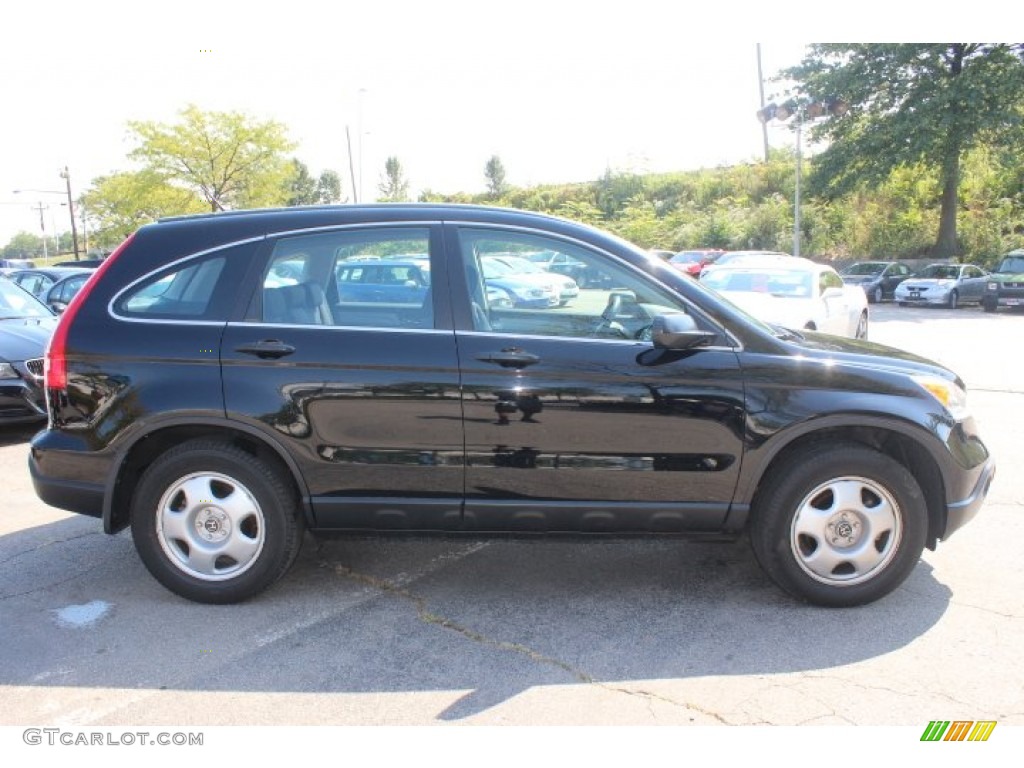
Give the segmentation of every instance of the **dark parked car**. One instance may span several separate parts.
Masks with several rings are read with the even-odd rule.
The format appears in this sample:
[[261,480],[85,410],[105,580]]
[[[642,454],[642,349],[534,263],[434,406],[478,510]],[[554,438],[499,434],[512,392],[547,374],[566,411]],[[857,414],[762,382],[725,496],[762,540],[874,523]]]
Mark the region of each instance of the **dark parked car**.
[[50,310],[29,293],[0,275],[0,424],[40,421],[46,417],[43,383],[43,360],[45,347],[56,324],[56,319]]
[[[902,584],[923,551],[949,536],[979,511],[995,469],[967,408],[963,383],[952,371],[908,353],[861,341],[765,326],[707,288],[616,237],[585,226],[532,213],[465,206],[391,204],[234,212],[168,219],[142,228],[113,254],[64,312],[47,353],[48,428],[33,438],[29,462],[36,491],[50,505],[101,518],[108,533],[130,526],[137,551],[153,575],[172,591],[197,601],[221,603],[247,599],[281,578],[297,554],[304,530],[459,534],[635,534],[730,539],[748,532],[754,553],[768,575],[792,594],[820,605],[849,606],[876,600]],[[485,253],[559,252],[606,276],[608,289],[592,289],[569,309],[552,310],[490,306],[480,260]],[[338,292],[337,268],[352,257],[427,253],[432,285],[421,305],[353,304]]]
[[90,269],[63,267],[46,267],[42,268],[22,269],[10,272],[7,276],[21,287],[28,291],[38,298],[42,300],[53,286],[59,281],[71,276],[78,275],[91,276],[94,271]]
[[72,299],[92,275],[92,270],[84,270],[71,274],[59,280],[50,287],[42,298],[45,304],[58,315],[63,312]]
[[846,284],[862,286],[870,303],[881,303],[884,299],[893,299],[897,285],[912,275],[912,270],[904,263],[893,261],[871,261],[852,264],[841,272],[841,276]]

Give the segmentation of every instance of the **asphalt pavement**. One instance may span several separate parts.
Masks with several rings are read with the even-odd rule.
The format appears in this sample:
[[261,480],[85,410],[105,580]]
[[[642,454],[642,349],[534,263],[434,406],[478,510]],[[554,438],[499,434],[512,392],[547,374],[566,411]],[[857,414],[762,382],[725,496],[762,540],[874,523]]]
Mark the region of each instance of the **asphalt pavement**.
[[858,724],[923,726],[938,717],[1024,725],[1024,604],[1024,565],[1017,549],[1024,536],[1024,473],[1016,466],[1024,452],[1024,383],[1014,347],[1024,336],[1024,314],[988,315],[977,309],[904,308],[873,304],[870,338],[934,358],[958,370],[970,388],[969,402],[1000,467],[988,501],[978,518],[923,558],[904,586],[874,605],[833,611],[795,603],[764,578],[745,541],[727,545],[678,541],[609,541],[413,539],[308,539],[296,567],[276,586],[249,604],[217,607],[190,603],[164,590],[145,572],[127,533],[106,537],[98,521],[49,509],[34,496],[26,467],[28,429],[0,430],[0,476],[4,485],[0,535],[0,725],[471,724]]

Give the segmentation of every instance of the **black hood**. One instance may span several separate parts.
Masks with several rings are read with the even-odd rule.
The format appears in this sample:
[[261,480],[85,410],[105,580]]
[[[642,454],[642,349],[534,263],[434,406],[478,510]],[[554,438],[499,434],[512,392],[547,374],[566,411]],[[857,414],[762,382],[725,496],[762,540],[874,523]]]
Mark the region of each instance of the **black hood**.
[[23,318],[7,320],[0,320],[0,359],[11,361],[21,361],[43,357],[46,345],[57,324],[57,317],[50,318]]
[[954,372],[935,362],[907,351],[864,340],[853,339],[808,331],[800,331],[801,339],[792,341],[793,347],[798,347],[805,356],[817,359],[828,359],[840,364],[847,363],[855,365],[908,374],[927,374],[939,376],[955,382],[962,387],[963,383]]

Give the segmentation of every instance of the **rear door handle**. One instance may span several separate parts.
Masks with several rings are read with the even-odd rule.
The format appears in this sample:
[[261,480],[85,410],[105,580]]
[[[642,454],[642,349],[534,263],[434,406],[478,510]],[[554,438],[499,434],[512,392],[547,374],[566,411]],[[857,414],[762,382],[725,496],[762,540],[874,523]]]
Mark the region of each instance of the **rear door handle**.
[[538,356],[518,348],[513,347],[504,349],[499,352],[485,353],[477,356],[477,359],[483,362],[494,363],[502,367],[520,369],[537,363],[541,360]]
[[245,354],[254,355],[262,359],[277,359],[291,354],[295,352],[296,348],[277,340],[263,340],[261,341],[243,344],[235,348],[235,351]]

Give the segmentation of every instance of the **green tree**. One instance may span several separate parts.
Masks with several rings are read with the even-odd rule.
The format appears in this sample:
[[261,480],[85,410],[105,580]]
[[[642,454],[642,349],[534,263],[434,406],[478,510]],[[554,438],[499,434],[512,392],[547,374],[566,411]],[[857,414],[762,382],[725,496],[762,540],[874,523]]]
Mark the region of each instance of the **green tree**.
[[377,200],[388,202],[400,202],[408,200],[408,191],[409,183],[405,176],[398,158],[390,155],[385,162],[385,171],[378,186],[380,196]]
[[347,202],[347,198],[343,195],[340,175],[335,171],[329,169],[322,172],[317,181],[317,192],[320,204],[334,204]]
[[288,194],[286,205],[291,206],[314,205],[320,202],[320,198],[316,180],[312,177],[307,166],[297,158],[292,158],[291,163],[291,170],[290,177],[287,182]]
[[918,163],[938,170],[940,177],[938,233],[932,251],[935,256],[948,257],[961,253],[957,233],[958,200],[962,161],[967,152],[982,144],[1005,144],[1020,135],[1024,101],[1024,48],[1007,44],[942,43],[936,44],[815,44],[801,64],[782,73],[795,82],[798,98],[806,103],[830,102],[842,106],[815,129],[815,136],[831,139],[831,144],[816,160],[811,184],[831,198],[863,185],[882,183],[897,168]]
[[117,173],[94,179],[90,189],[82,195],[81,202],[88,214],[92,241],[98,245],[116,245],[141,226],[164,216],[178,215],[203,212],[206,208],[203,200],[190,189],[169,183],[159,172],[148,169],[143,171]]
[[2,251],[2,257],[12,259],[22,259],[31,258],[42,255],[44,249],[42,240],[40,236],[24,231],[18,233],[12,237]]
[[149,122],[130,122],[129,126],[141,144],[129,156],[170,182],[191,189],[205,201],[211,211],[235,207],[253,207],[284,204],[290,193],[288,180],[295,167],[285,156],[295,146],[288,140],[284,125],[272,121],[258,122],[239,112],[204,112],[192,105],[180,112],[180,121],[172,125]]
[[494,155],[486,162],[484,171],[486,180],[488,193],[492,198],[499,198],[509,190],[506,181],[506,172],[503,163],[497,155]]

